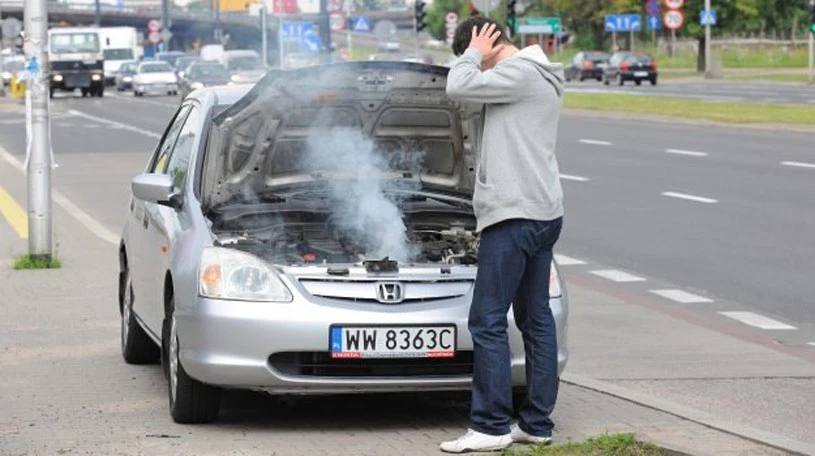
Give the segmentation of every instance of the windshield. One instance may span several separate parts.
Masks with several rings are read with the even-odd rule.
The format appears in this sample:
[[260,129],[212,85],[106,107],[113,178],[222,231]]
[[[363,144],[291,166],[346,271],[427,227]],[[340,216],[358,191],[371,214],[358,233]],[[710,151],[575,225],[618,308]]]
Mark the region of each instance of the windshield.
[[104,59],[107,60],[130,60],[134,58],[132,50],[128,48],[122,49],[107,49],[103,51]]
[[50,42],[51,52],[58,54],[61,53],[94,53],[99,51],[99,43],[97,33],[56,33],[51,35]]
[[262,66],[260,60],[257,56],[241,56],[239,57],[234,57],[229,59],[228,66],[229,71],[251,70],[255,70],[262,69]]
[[180,58],[184,56],[182,55],[167,54],[163,54],[158,56],[158,60],[169,63],[171,65],[175,65],[176,61]]
[[609,59],[609,55],[605,53],[599,52],[588,52],[585,56],[586,60],[597,61],[602,61],[607,60]]
[[160,62],[158,63],[153,63],[143,64],[139,69],[139,73],[152,73],[173,72],[172,67],[168,63]]
[[227,79],[229,75],[226,69],[221,65],[194,65],[190,67],[190,77],[194,79],[213,78],[218,78]]
[[175,64],[175,68],[178,70],[182,70],[186,68],[187,66],[196,61],[199,60],[197,57],[182,57],[177,60]]

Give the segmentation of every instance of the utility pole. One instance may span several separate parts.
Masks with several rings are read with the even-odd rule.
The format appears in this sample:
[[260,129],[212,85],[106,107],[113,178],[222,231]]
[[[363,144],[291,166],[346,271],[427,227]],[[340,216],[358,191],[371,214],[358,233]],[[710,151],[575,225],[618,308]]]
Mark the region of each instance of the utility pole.
[[50,121],[48,99],[50,90],[47,85],[49,80],[47,47],[48,41],[47,29],[48,23],[46,0],[25,0],[24,5],[24,28],[25,32],[24,43],[25,53],[29,59],[29,71],[33,74],[26,85],[26,95],[27,109],[30,113],[31,131],[28,147],[27,171],[28,185],[28,225],[29,253],[32,257],[51,261],[53,247],[51,186]]
[[810,0],[809,8],[810,10],[809,26],[808,31],[808,41],[809,59],[808,63],[809,71],[809,83],[811,84],[815,83],[815,0]]
[[346,22],[347,20],[346,29],[347,34],[346,39],[346,46],[349,58],[349,60],[353,60],[352,28],[353,0],[345,0],[344,4],[345,10]]
[[324,63],[328,63],[331,51],[331,34],[329,10],[329,0],[320,0],[319,27],[320,37],[324,48],[322,59]]
[[267,30],[268,28],[267,17],[268,19],[266,5],[264,1],[261,1],[260,16],[261,14],[261,27],[262,49],[262,64],[265,70],[268,66],[268,37]]
[[[711,57],[710,53],[711,47],[711,25],[709,20],[705,20],[705,52],[704,69],[704,73],[706,78],[711,78],[710,69],[710,63]],[[703,14],[709,15],[711,8],[711,0],[705,0],[705,13]]]
[[161,13],[162,35],[162,39],[164,46],[164,52],[169,51],[169,41],[166,32],[170,30],[169,4],[169,0],[162,0],[161,7]]
[[100,0],[95,0],[95,17],[94,22],[97,27],[101,27],[101,9]]
[[214,38],[218,44],[222,44],[223,40],[221,28],[221,7],[220,0],[214,0],[215,12],[215,21]]

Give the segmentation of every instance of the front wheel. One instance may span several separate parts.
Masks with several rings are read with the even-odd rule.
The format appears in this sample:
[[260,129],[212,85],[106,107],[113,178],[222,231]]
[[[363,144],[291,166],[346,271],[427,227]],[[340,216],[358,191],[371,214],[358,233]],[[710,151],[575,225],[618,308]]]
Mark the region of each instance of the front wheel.
[[174,301],[171,301],[169,313],[167,317],[169,325],[168,340],[164,342],[166,349],[167,370],[169,387],[169,400],[170,414],[175,422],[189,424],[214,422],[219,412],[221,397],[221,392],[220,388],[205,384],[189,377],[181,364],[179,357],[179,346],[176,320],[174,316]]
[[129,364],[145,364],[154,363],[159,360],[160,352],[158,347],[139,324],[136,320],[135,316],[132,311],[134,300],[134,293],[129,272],[126,268],[121,274],[120,280],[121,332],[121,347],[124,360]]

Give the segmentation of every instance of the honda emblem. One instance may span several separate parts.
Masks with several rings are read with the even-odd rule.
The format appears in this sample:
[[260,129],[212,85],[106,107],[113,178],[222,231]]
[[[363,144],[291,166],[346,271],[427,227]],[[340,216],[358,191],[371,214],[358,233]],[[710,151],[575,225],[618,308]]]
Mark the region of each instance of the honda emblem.
[[376,285],[377,296],[377,300],[382,303],[393,304],[402,302],[404,298],[403,288],[401,283],[395,282],[381,282]]

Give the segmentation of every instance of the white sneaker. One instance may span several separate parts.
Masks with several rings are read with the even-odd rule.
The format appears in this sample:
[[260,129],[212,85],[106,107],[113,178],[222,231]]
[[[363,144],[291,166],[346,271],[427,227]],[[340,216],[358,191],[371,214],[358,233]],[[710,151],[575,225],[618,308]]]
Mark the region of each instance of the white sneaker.
[[552,442],[552,437],[540,437],[532,435],[526,432],[520,428],[518,424],[516,424],[511,427],[511,438],[514,443],[529,444],[540,444],[547,445]]
[[492,451],[502,451],[510,447],[513,442],[512,435],[508,434],[499,436],[495,436],[482,433],[469,429],[467,433],[458,439],[441,443],[440,447],[441,451],[451,453],[479,452]]

